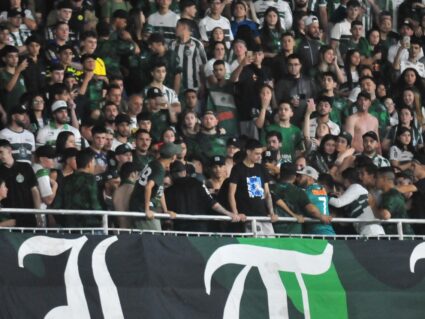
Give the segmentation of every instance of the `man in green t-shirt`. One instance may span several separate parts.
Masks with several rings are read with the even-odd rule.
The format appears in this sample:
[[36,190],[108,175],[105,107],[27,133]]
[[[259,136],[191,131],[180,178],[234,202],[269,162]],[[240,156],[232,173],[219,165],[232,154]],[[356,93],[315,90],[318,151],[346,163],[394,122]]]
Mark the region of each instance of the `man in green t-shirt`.
[[272,131],[276,131],[280,133],[282,137],[282,143],[281,152],[282,158],[284,162],[293,162],[297,156],[304,148],[303,137],[300,129],[291,123],[290,121],[294,113],[291,105],[287,103],[280,103],[278,110],[278,114],[279,120],[277,124],[272,124],[265,128],[262,135],[262,144],[265,145],[266,144],[265,137],[268,132]]
[[24,79],[21,73],[28,67],[28,63],[25,58],[19,65],[19,52],[17,48],[10,45],[6,45],[2,50],[2,59],[6,66],[0,71],[0,85],[1,103],[6,112],[12,108],[18,105],[22,94],[26,92],[26,88],[25,86]]
[[175,218],[176,213],[168,210],[164,196],[164,179],[166,170],[168,170],[170,165],[175,159],[177,154],[181,152],[181,147],[173,143],[165,143],[160,150],[160,158],[152,161],[147,164],[140,174],[139,180],[136,183],[132,194],[131,194],[129,207],[131,211],[144,212],[146,215],[146,220],[140,221],[137,228],[153,230],[161,230],[161,224],[159,220],[155,219],[154,213],[161,209],[163,213],[168,213],[171,218]]
[[[394,180],[395,182],[395,175],[393,169],[390,167],[383,167],[378,170],[376,182],[376,187],[383,191],[380,203],[377,209],[380,216],[384,219],[391,219],[389,218],[401,219],[408,218],[406,208],[406,204],[403,196],[395,187]],[[398,233],[396,224],[384,224],[385,233],[389,235],[394,235]],[[413,230],[409,224],[403,224],[403,233],[406,235],[412,235],[414,234]]]

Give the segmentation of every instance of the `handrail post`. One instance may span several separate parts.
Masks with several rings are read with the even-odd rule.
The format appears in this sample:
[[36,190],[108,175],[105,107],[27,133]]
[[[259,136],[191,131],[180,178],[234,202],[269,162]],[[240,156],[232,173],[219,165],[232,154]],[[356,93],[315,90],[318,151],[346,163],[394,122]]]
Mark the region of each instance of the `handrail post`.
[[397,231],[399,238],[399,240],[403,240],[404,239],[403,228],[403,224],[400,220],[398,223],[397,221]]
[[104,214],[102,217],[102,223],[103,231],[105,235],[108,235],[108,214]]
[[251,227],[253,232],[253,237],[256,238],[258,237],[257,232],[257,220],[254,218],[251,223]]

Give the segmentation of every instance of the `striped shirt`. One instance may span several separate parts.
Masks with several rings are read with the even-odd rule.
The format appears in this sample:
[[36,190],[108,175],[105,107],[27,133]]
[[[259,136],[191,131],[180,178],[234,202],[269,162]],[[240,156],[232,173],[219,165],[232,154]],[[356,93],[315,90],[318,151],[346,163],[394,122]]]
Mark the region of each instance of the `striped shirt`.
[[281,0],[273,1],[275,0],[259,0],[254,3],[254,7],[257,15],[262,25],[263,23],[265,12],[269,7],[274,7],[278,10],[281,24],[282,28],[287,30],[291,30],[292,28],[293,19],[292,12],[287,1]]
[[233,36],[230,23],[228,19],[222,16],[218,20],[214,19],[209,16],[205,16],[199,23],[199,29],[202,41],[208,42],[212,35],[212,31],[217,27],[223,28],[224,36],[224,40],[228,49],[231,47],[231,43],[234,39]]
[[182,89],[186,89],[190,88],[195,89],[199,88],[200,84],[200,72],[203,66],[207,61],[205,50],[203,44],[198,40],[192,37],[187,43],[182,43],[178,40],[176,40],[171,43],[170,49],[174,51],[177,55],[179,57],[180,65],[183,71],[182,76]]
[[31,164],[32,154],[35,150],[35,139],[33,133],[27,130],[23,130],[22,132],[17,132],[12,130],[8,128],[4,128],[4,129],[0,131],[0,139],[5,139],[9,141],[12,147],[12,152],[13,158],[17,161],[21,162],[25,162]]
[[166,14],[162,15],[158,12],[151,14],[148,19],[148,26],[151,27],[153,33],[159,33],[163,34],[167,44],[168,44],[175,39],[175,30],[177,22],[181,17],[172,11],[168,11]]

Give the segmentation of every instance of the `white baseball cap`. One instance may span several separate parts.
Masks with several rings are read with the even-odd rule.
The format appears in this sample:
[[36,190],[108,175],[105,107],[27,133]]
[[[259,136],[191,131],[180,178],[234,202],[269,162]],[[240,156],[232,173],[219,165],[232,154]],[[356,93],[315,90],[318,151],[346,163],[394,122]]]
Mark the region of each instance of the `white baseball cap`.
[[313,15],[308,15],[310,16],[306,16],[303,18],[304,22],[304,23],[306,27],[316,22],[319,23],[319,21],[317,17]]
[[318,174],[317,170],[310,166],[305,166],[301,171],[297,171],[297,174],[305,175],[310,177],[314,179],[315,180],[317,180],[319,176],[319,172]]
[[63,108],[67,108],[68,106],[66,101],[62,100],[58,100],[56,101],[52,104],[51,109],[52,113],[53,113],[58,110]]

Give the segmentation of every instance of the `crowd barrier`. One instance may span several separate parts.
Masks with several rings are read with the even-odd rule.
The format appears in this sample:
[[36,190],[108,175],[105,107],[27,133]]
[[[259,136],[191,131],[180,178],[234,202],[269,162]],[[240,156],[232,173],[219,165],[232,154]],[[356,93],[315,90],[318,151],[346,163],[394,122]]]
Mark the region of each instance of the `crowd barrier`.
[[[94,228],[50,228],[40,227],[36,228],[14,227],[0,227],[0,229],[17,232],[50,233],[54,232],[61,233],[67,232],[72,233],[80,232],[85,233],[97,234],[101,233],[106,235],[113,233],[117,234],[124,233],[146,233],[167,235],[206,236],[233,237],[237,236],[252,237],[261,237],[262,235],[257,232],[257,222],[270,221],[269,217],[247,217],[247,222],[252,224],[252,232],[248,233],[229,233],[195,232],[163,231],[142,231],[138,229],[129,229],[113,228],[109,227],[109,218],[116,216],[136,218],[145,218],[146,214],[141,212],[119,211],[85,210],[41,209],[31,209],[1,208],[0,213],[26,214],[45,215],[51,214],[60,215],[73,215],[102,216],[102,227]],[[375,239],[395,239],[399,240],[408,239],[425,239],[425,235],[405,235],[403,232],[403,224],[425,224],[425,220],[421,219],[391,219],[387,220],[373,219],[337,218],[333,218],[331,223],[340,223],[344,224],[365,223],[397,224],[397,235],[382,235],[372,237]],[[329,236],[323,235],[301,234],[276,234],[275,237],[319,238],[324,239],[353,239],[368,238],[367,236],[357,235],[333,235]],[[205,215],[177,214],[176,219],[180,220],[201,221],[231,221],[231,217],[220,215]],[[279,217],[278,222],[297,223],[296,219],[292,217]],[[163,219],[169,219],[169,214],[164,214],[156,213],[154,218]],[[305,223],[321,223],[316,219],[305,217]]]

